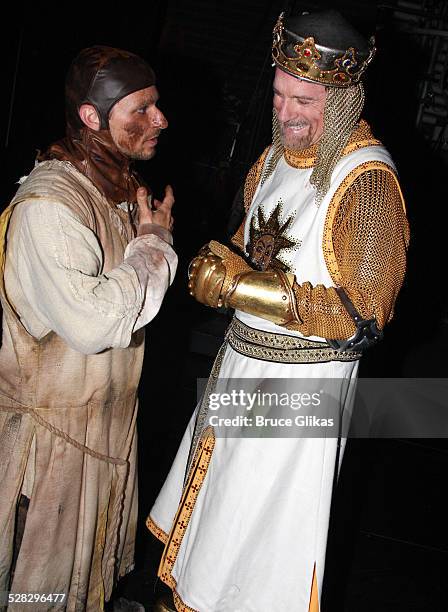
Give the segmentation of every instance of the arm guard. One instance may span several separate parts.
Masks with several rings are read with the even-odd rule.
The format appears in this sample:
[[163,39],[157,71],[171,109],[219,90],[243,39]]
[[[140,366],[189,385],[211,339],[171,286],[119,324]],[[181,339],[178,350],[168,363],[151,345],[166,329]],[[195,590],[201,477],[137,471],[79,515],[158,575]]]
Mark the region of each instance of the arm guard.
[[225,305],[271,321],[278,325],[284,325],[301,322],[297,309],[295,297],[292,287],[294,282],[294,275],[285,273],[279,270],[271,270],[263,272],[254,271],[241,274],[235,277],[233,284],[224,298]]
[[301,322],[297,309],[295,296],[292,288],[294,281],[294,275],[274,270],[263,272],[253,271],[243,258],[237,255],[224,246],[214,241],[204,247],[190,265],[189,272],[189,284],[190,294],[203,304],[216,308],[222,306],[234,308],[267,319],[279,325],[296,324]]

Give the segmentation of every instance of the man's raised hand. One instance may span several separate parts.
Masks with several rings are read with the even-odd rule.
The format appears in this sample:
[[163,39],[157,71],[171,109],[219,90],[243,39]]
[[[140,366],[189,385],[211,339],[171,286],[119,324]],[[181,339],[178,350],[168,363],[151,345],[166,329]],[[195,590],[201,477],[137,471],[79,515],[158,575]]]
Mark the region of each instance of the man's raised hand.
[[174,201],[174,195],[171,186],[167,185],[165,189],[165,194],[162,201],[156,200],[153,201],[153,209],[149,207],[148,192],[145,187],[140,187],[137,191],[138,218],[137,225],[137,234],[141,235],[145,233],[143,226],[146,224],[156,224],[170,231],[172,230],[174,221],[171,212]]

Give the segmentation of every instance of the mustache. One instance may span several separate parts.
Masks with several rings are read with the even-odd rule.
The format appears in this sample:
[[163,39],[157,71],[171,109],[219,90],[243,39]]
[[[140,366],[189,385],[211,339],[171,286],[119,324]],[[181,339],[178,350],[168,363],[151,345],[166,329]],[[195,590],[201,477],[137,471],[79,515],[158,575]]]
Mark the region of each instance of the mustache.
[[296,127],[302,128],[308,126],[309,126],[309,122],[305,121],[293,120],[290,120],[283,122],[280,124],[282,129]]

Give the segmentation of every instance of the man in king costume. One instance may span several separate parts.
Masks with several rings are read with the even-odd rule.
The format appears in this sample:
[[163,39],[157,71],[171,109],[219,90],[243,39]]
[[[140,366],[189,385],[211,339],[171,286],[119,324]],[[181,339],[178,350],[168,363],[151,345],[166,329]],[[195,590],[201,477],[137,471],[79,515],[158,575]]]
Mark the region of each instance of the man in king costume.
[[110,597],[115,580],[132,569],[137,515],[136,446],[137,388],[141,374],[144,346],[144,327],[157,313],[176,272],[177,258],[172,248],[172,191],[168,186],[162,203],[156,200],[150,209],[147,190],[130,166],[132,159],[148,160],[154,156],[158,137],[168,123],[157,105],[158,96],[153,69],[137,55],[113,48],[97,46],[83,50],[73,62],[66,80],[67,137],[51,146],[21,185],[12,202],[1,217],[0,270],[0,292],[3,311],[3,336],[0,358],[0,593],[10,592],[15,610],[27,608],[20,594],[42,594],[41,600],[32,599],[32,609],[42,612],[51,609],[99,612]]
[[[330,11],[279,19],[274,30],[272,55],[275,67],[273,90],[273,141],[248,173],[244,191],[246,216],[230,248],[213,241],[201,250],[190,266],[190,290],[197,300],[209,306],[235,308],[235,315],[213,368],[207,391],[186,432],[173,466],[148,518],[148,527],[165,545],[158,576],[173,590],[175,608],[180,611],[218,612],[318,612],[321,595],[332,489],[344,446],[338,452],[338,436],[252,439],[243,435],[219,436],[207,420],[207,397],[218,381],[246,378],[261,382],[271,379],[300,379],[305,391],[313,380],[330,381],[341,415],[352,399],[345,383],[355,380],[362,351],[381,337],[382,330],[393,315],[394,303],[404,278],[408,230],[403,200],[392,158],[360,117],[365,97],[360,79],[374,55],[374,41],[367,42],[338,12]],[[230,406],[224,416],[233,414]]]

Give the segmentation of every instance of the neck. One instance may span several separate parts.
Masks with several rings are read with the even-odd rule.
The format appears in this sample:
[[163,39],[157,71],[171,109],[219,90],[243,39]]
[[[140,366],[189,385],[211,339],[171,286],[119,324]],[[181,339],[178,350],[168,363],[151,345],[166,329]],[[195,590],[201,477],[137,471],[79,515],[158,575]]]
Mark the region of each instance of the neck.
[[95,131],[85,127],[75,132],[69,127],[65,138],[55,143],[40,157],[39,161],[46,159],[56,159],[70,162],[79,171],[86,176],[105,197],[113,204],[118,204],[124,201],[131,202],[136,202],[136,190],[140,184],[136,174],[131,170],[131,161],[118,150],[108,130]]

